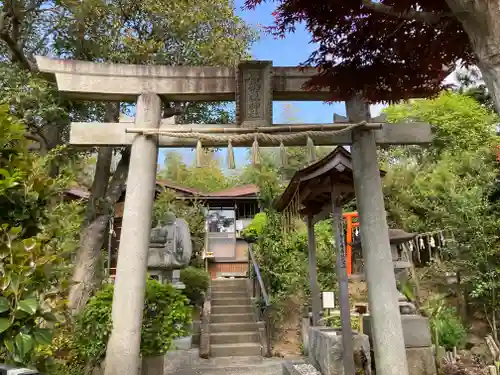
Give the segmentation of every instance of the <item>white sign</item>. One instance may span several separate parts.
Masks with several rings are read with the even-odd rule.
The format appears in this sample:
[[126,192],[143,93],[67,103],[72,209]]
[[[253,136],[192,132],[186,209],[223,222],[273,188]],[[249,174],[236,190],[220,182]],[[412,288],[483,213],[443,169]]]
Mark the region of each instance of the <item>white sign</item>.
[[335,297],[334,292],[322,292],[322,297],[323,309],[334,309],[335,307]]

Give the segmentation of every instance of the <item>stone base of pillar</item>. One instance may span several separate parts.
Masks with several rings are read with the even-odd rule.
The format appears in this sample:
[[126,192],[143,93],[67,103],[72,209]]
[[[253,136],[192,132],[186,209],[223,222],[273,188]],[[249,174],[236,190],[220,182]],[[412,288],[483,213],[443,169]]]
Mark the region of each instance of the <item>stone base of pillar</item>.
[[[403,328],[405,347],[409,348],[430,347],[432,345],[430,332],[428,318],[417,315],[402,315],[401,320]],[[371,323],[371,316],[366,314],[363,318],[363,333],[367,335],[372,342]]]
[[304,356],[308,356],[309,350],[309,330],[311,325],[310,323],[310,319],[309,317],[307,318],[303,318],[302,321],[301,331],[302,341],[303,352]]
[[143,358],[141,362],[141,366],[139,374],[144,375],[156,375],[164,373],[165,361],[166,359],[164,355],[163,356],[151,357]]
[[436,375],[437,373],[434,357],[434,353],[432,347],[424,347],[422,348],[406,348],[406,354],[408,363],[409,371],[409,375]]
[[[165,366],[165,356],[164,355],[160,356],[152,357],[147,357],[141,358],[139,363],[138,374],[143,375],[154,375],[163,374],[163,369]],[[104,375],[105,363],[105,359],[101,364],[96,366],[92,371],[92,375]]]
[[[409,375],[436,375],[436,370],[429,326],[428,318],[417,315],[401,315],[406,354],[409,370]],[[370,343],[372,346],[371,323],[371,316],[366,314],[363,318],[363,333],[367,335],[370,339]]]

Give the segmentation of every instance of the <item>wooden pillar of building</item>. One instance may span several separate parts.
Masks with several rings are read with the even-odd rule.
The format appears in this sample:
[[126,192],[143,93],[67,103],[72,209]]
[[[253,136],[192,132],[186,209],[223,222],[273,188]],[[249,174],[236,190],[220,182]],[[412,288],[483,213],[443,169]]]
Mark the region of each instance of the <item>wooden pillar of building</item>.
[[316,246],[313,218],[312,215],[308,215],[306,219],[307,223],[308,245],[309,274],[309,278],[311,294],[312,320],[312,325],[316,326],[319,324],[321,308],[320,289],[317,280]]
[[331,181],[332,189],[331,200],[332,198],[333,226],[333,230],[335,234],[336,242],[336,272],[339,285],[339,300],[341,319],[341,326],[342,336],[344,375],[355,375],[353,336],[351,324],[347,268],[345,241],[342,208],[337,202],[339,195],[335,188],[335,181]]

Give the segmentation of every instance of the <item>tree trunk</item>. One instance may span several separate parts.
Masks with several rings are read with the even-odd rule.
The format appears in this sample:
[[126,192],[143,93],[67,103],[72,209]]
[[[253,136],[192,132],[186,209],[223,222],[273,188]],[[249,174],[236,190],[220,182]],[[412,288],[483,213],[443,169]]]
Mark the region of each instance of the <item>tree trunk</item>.
[[500,113],[500,21],[500,9],[498,0],[446,0],[448,5],[462,25],[469,38],[473,50],[477,57],[477,65],[481,72],[485,83],[494,102],[498,113]]
[[86,209],[84,220],[82,224],[82,229],[88,226],[95,218],[99,211],[106,193],[111,173],[110,169],[113,155],[113,147],[100,147],[98,150],[97,162],[89,198]]
[[[99,212],[99,205],[105,197],[106,192],[110,178],[113,153],[113,147],[100,147],[98,150],[98,154],[94,176],[89,199],[82,228],[84,228],[91,223]],[[105,107],[104,122],[115,122],[119,121],[119,103],[106,103]]]
[[[99,283],[102,276],[99,268],[102,248],[109,220],[110,214],[114,209],[115,204],[122,194],[128,170],[128,157],[123,157],[113,177],[109,190],[110,169],[113,153],[113,147],[101,147],[98,151],[98,157],[89,199],[81,231],[80,245],[76,258],[76,262],[72,280],[73,284],[70,289],[69,298],[69,307],[75,315],[83,308]],[[119,103],[107,103],[104,121],[109,122],[119,121]]]
[[123,151],[123,153],[113,177],[106,195],[103,200],[102,209],[92,221],[89,225],[85,227],[81,235],[80,246],[77,256],[74,274],[72,279],[73,284],[70,290],[69,299],[69,307],[74,315],[79,313],[86,304],[100,281],[101,274],[99,268],[102,246],[111,211],[122,194],[127,180],[130,155],[130,150]]

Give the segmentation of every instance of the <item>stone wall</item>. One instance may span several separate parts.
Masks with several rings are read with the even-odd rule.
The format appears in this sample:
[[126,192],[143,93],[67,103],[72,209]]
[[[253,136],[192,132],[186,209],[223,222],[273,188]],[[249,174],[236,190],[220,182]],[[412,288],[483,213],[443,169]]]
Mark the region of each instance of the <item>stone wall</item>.
[[[316,327],[309,328],[309,339],[308,358],[310,363],[324,375],[343,375],[344,371],[342,359],[343,353],[342,337],[340,329],[325,327]],[[370,372],[371,357],[369,340],[368,336],[357,332],[353,331],[353,335],[355,364],[357,368],[365,370],[365,374]]]

